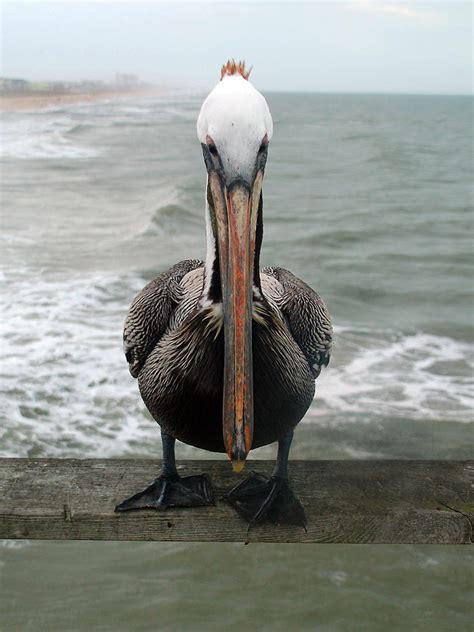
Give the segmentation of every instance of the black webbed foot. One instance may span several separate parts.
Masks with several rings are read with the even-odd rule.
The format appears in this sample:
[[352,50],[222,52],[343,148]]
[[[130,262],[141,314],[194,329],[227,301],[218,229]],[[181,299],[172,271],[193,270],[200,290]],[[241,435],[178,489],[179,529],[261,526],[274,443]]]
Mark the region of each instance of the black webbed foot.
[[267,522],[300,526],[306,529],[306,516],[302,505],[289,486],[288,482],[285,478],[273,477],[269,478],[258,473],[253,473],[234,487],[225,498],[249,524],[249,528],[259,523]]
[[150,486],[127,499],[115,507],[115,512],[140,509],[152,509],[163,511],[170,507],[190,507],[214,505],[214,496],[209,476],[205,474],[186,477],[182,478],[176,474],[160,475]]

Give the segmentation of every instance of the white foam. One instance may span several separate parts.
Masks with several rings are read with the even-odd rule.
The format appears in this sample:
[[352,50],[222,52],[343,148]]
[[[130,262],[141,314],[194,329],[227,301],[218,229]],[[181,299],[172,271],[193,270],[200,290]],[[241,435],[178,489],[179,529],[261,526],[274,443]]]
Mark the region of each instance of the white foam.
[[149,115],[153,111],[148,107],[144,107],[128,105],[122,105],[116,108],[116,112],[120,114],[144,115],[145,116]]
[[57,117],[52,119],[43,117],[27,116],[23,114],[20,118],[15,118],[11,120],[2,120],[1,133],[0,158],[31,159],[73,159],[90,158],[99,155],[98,150],[74,143],[67,137],[67,133],[72,130],[75,124],[68,116]]
[[[315,413],[320,416],[330,411],[385,415],[423,420],[439,419],[469,422],[473,419],[474,400],[473,377],[474,366],[472,361],[474,345],[449,338],[422,333],[405,334],[386,331],[355,330],[338,326],[335,332],[335,349],[330,366],[317,381],[316,396],[319,402]],[[340,356],[339,351],[345,347],[347,347]]]
[[159,434],[154,423],[145,417],[135,381],[129,376],[122,350],[121,332],[127,306],[135,292],[143,285],[143,281],[131,279],[127,290],[119,277],[91,278],[66,281],[19,280],[9,300],[2,302],[5,306],[2,323],[3,350],[0,387],[2,394],[1,410],[3,433],[2,454],[63,456],[70,455],[110,456],[124,453],[129,445],[139,445],[142,452],[157,453]]

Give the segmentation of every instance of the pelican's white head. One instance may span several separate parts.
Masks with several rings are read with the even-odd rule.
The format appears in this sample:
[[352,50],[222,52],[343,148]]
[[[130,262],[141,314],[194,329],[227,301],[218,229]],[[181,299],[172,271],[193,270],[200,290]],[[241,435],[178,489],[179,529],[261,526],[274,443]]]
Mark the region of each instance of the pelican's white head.
[[197,122],[197,135],[204,149],[210,149],[210,161],[215,162],[218,158],[227,184],[240,177],[250,186],[258,168],[258,156],[265,151],[273,133],[272,118],[266,100],[248,80],[250,72],[245,70],[245,63],[231,60],[223,66],[221,72],[221,80],[204,101]]

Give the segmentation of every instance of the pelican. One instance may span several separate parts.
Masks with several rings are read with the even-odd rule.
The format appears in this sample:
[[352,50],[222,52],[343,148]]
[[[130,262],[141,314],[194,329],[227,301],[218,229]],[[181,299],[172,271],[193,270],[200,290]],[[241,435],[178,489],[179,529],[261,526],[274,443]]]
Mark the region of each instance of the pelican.
[[253,472],[229,491],[226,499],[251,526],[261,521],[306,526],[304,509],[288,484],[288,458],[294,430],[313,401],[316,379],[330,358],[332,335],[331,319],[322,298],[307,285],[284,268],[259,266],[263,232],[263,207],[262,184],[274,124],[265,98],[252,86],[244,63],[231,60],[222,67],[220,81],[204,101],[197,122],[197,135],[202,147],[207,176],[205,213],[207,244],[206,260],[183,260],[145,286],[131,304],[124,327],[124,349],[132,376],[138,379],[140,393],[150,413],[161,427],[163,456],[161,473],[150,486],[119,504],[115,511],[149,508],[163,510],[172,507],[188,507],[214,504],[212,483],[206,474],[181,478],[175,464],[175,440],[212,452],[226,452],[236,473],[242,470],[250,450],[278,441],[278,451],[274,472],[268,477]]

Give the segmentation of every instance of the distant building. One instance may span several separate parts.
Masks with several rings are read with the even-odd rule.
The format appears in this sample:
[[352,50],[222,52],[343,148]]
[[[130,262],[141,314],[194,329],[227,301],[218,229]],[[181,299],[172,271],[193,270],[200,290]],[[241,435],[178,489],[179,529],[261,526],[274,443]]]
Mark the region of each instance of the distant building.
[[30,85],[28,81],[18,78],[8,78],[0,77],[0,91],[6,92],[15,91],[25,91],[30,89]]
[[87,94],[104,92],[114,90],[132,91],[136,89],[142,88],[146,85],[135,74],[117,73],[115,77],[115,82],[109,81],[110,82],[86,79],[79,81],[48,81],[32,82],[19,78],[0,77],[0,93],[24,92],[29,91],[36,93],[48,93],[63,94],[72,93]]
[[73,86],[74,91],[88,93],[100,92],[107,88],[107,87],[103,82],[94,80],[83,80]]
[[51,82],[49,85],[49,90],[52,92],[62,93],[66,92],[68,88],[66,87],[65,83],[61,82]]

